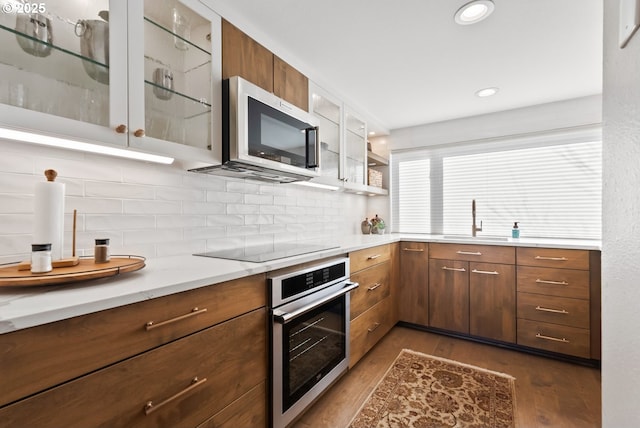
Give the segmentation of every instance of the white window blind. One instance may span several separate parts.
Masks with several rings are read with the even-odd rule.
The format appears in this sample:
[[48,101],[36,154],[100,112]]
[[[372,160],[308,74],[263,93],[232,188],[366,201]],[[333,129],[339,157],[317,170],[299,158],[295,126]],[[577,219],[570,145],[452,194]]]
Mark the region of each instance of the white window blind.
[[406,233],[471,234],[471,203],[475,198],[477,224],[482,223],[483,230],[480,235],[509,236],[513,222],[519,222],[522,237],[544,237],[601,239],[602,159],[602,145],[598,133],[592,132],[575,135],[550,135],[534,138],[422,150],[392,155],[392,227],[394,231]]
[[430,163],[429,159],[420,159],[416,160],[409,160],[402,162],[398,165],[398,181],[403,184],[398,193],[397,205],[398,207],[399,231],[413,233],[429,233],[430,215],[430,186],[429,182],[430,168]]

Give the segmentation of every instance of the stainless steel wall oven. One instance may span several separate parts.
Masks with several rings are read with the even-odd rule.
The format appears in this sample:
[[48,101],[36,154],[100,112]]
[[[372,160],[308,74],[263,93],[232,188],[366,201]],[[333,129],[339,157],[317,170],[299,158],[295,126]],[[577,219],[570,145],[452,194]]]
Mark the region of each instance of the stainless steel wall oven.
[[271,420],[273,428],[281,428],[288,425],[348,369],[349,353],[349,318],[350,292],[359,285],[349,281],[349,258],[340,258],[331,260],[299,270],[275,272],[269,279],[271,298]]

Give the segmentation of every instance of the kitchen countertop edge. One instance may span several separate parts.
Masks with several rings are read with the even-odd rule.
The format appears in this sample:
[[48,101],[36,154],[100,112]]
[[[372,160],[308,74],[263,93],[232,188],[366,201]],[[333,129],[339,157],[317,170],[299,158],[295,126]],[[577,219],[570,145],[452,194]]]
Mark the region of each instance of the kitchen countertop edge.
[[64,285],[29,287],[0,287],[0,334],[6,333],[143,301],[279,269],[324,258],[343,255],[362,249],[402,241],[441,242],[476,245],[490,245],[601,250],[600,241],[541,239],[522,239],[505,241],[483,240],[481,236],[473,240],[466,238],[457,239],[438,235],[404,234],[387,234],[383,235],[353,235],[341,238],[337,248],[261,263],[244,262],[185,255],[148,259],[144,269],[116,277]]

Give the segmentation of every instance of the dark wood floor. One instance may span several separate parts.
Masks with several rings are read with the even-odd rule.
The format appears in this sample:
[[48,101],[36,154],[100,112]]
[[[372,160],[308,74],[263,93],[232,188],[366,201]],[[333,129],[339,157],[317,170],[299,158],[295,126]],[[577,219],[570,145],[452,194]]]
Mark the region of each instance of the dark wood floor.
[[601,427],[601,383],[600,370],[492,346],[402,327],[394,327],[389,334],[340,380],[294,424],[294,428],[333,428],[346,427],[355,413],[366,399],[401,350],[405,348],[470,364],[511,375],[516,378],[516,428],[556,427]]

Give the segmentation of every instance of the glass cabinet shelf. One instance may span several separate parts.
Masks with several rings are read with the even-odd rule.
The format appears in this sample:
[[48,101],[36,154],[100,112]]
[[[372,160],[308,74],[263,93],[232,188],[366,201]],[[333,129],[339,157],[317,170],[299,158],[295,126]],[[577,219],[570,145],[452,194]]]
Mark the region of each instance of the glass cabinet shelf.
[[[100,125],[108,125],[109,95],[109,86],[91,78],[86,70],[87,66],[108,77],[109,66],[99,62],[80,53],[80,40],[74,33],[75,24],[67,20],[55,20],[51,25],[58,24],[53,28],[54,36],[52,42],[43,41],[12,28],[8,19],[4,15],[0,24],[0,43],[3,47],[3,53],[0,62],[0,74],[2,78],[0,85],[0,103]],[[74,50],[71,42],[76,42],[78,51]],[[56,43],[58,39],[66,43]]]

